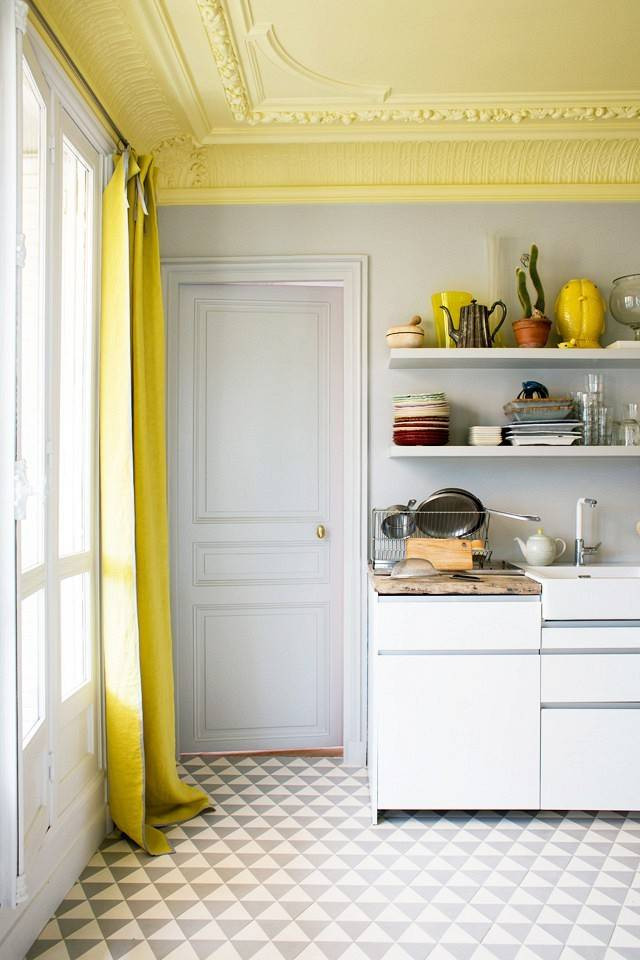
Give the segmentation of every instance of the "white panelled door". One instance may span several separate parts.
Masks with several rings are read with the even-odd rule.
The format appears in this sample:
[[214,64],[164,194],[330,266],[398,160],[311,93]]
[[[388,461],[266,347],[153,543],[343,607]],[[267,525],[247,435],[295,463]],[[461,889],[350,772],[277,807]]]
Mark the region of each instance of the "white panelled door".
[[325,286],[200,283],[180,286],[177,351],[173,378],[177,436],[173,544],[174,613],[180,728],[181,752],[336,747],[342,743],[343,370],[342,289]]

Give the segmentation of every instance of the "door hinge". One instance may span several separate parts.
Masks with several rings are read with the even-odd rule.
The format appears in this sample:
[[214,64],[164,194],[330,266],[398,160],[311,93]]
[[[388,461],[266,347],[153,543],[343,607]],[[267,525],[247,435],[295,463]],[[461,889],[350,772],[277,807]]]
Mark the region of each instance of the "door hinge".
[[15,900],[17,905],[24,902],[28,899],[28,892],[26,876],[24,873],[17,875],[16,881]]
[[54,782],[55,771],[54,770],[54,756],[53,752],[49,752],[47,756],[48,777],[49,783],[53,784]]

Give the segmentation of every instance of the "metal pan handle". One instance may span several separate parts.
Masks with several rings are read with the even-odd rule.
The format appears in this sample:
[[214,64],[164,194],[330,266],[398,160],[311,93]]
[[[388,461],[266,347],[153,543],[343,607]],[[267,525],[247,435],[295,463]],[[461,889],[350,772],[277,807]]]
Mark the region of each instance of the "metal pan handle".
[[496,510],[488,508],[484,508],[486,512],[492,515],[496,515],[516,520],[534,522],[540,522],[541,520],[540,516],[534,515],[519,515]]

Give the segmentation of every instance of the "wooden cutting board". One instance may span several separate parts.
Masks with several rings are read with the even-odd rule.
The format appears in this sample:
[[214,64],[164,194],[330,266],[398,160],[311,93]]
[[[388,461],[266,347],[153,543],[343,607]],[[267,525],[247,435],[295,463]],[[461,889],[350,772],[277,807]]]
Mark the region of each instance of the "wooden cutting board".
[[418,558],[427,559],[439,570],[456,571],[469,570],[473,568],[473,557],[471,544],[470,540],[463,540],[452,538],[443,539],[429,538],[409,538],[406,542],[406,559]]

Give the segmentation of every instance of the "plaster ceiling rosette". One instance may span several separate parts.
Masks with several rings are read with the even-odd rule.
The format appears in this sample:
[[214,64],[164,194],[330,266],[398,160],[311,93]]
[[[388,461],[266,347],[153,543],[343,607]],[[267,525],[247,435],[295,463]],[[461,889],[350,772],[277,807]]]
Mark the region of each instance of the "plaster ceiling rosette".
[[531,197],[637,199],[640,78],[633,45],[620,38],[640,33],[640,4],[610,0],[604,17],[600,0],[541,0],[534,8],[524,0],[456,0],[347,0],[135,0],[39,0],[44,13],[129,139],[140,149],[154,149],[161,160],[161,195],[165,203],[303,199],[305,184],[313,198],[377,199],[401,199],[471,198],[477,191],[480,199]]

